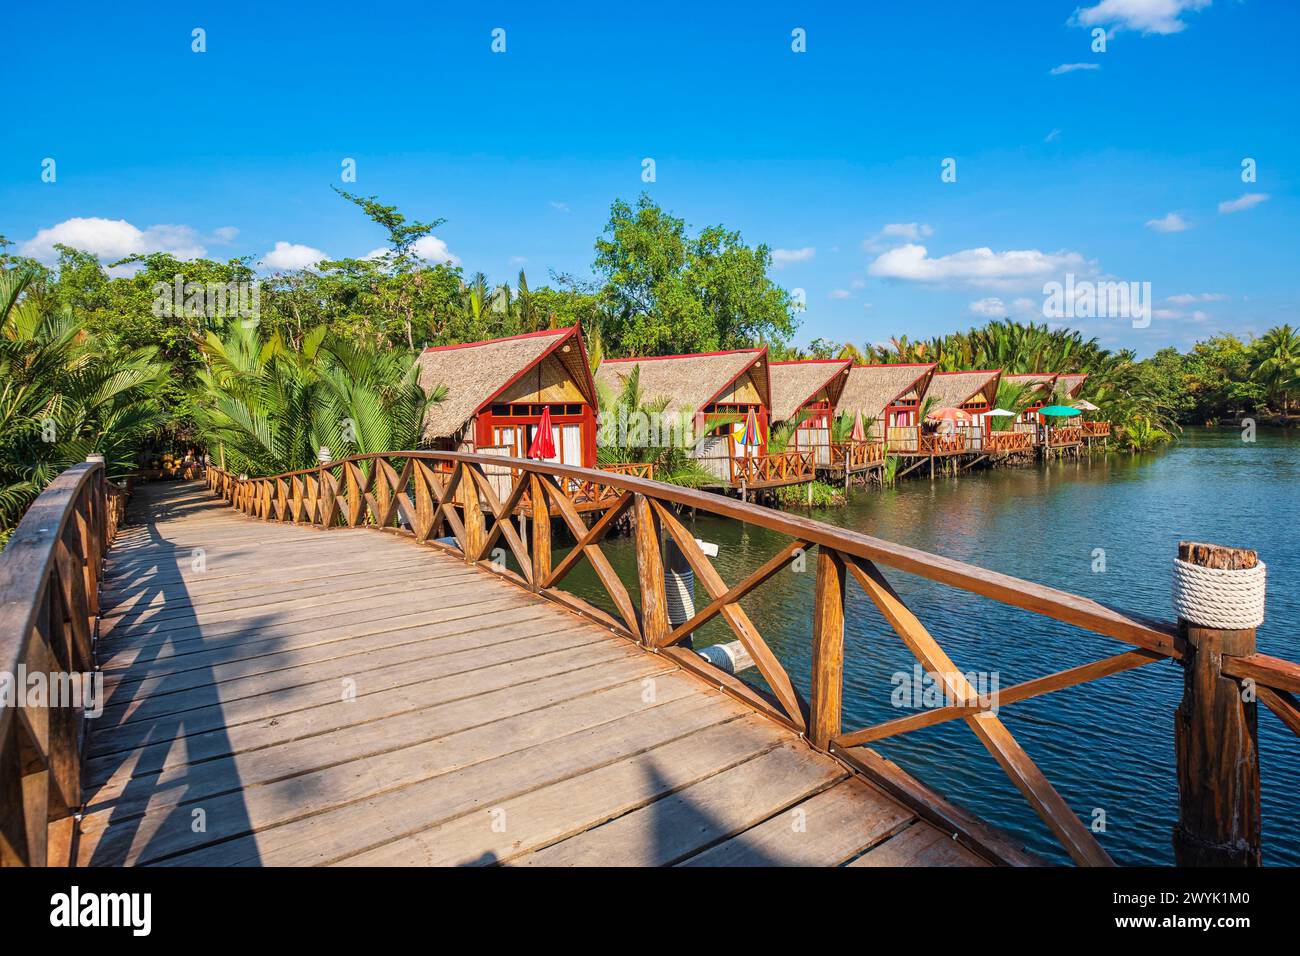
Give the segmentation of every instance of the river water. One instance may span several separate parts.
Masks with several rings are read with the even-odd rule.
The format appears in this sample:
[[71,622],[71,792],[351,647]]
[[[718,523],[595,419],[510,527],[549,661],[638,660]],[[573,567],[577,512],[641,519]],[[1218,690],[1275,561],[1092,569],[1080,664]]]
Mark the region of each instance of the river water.
[[[1268,566],[1267,620],[1258,633],[1260,651],[1300,661],[1300,437],[1293,431],[1263,430],[1249,443],[1234,429],[1188,429],[1175,445],[1159,452],[973,473],[960,478],[906,479],[893,488],[854,490],[848,506],[813,511],[817,519],[1075,593],[1142,615],[1171,620],[1172,561],[1180,538],[1255,548]],[[1007,707],[1000,713],[1013,734],[1084,822],[1104,825],[1097,837],[1118,863],[1172,864],[1170,834],[1177,815],[1172,726],[1182,684],[1179,666],[1165,661]],[[899,593],[961,669],[1002,687],[1127,650],[1128,645],[883,567]],[[955,721],[873,744],[879,751],[964,807],[1023,840],[1030,849],[1053,861],[1069,861],[1057,842],[964,723]],[[846,619],[844,728],[853,729],[910,713],[893,705],[899,675],[912,673],[915,661],[863,593],[850,580]],[[1300,741],[1261,705],[1259,714],[1265,863],[1300,865]],[[805,571],[783,571],[742,603],[796,684],[807,693],[814,561],[810,554]],[[764,528],[698,515],[695,536],[720,546],[715,566],[732,585],[787,542]],[[625,537],[606,542],[606,552],[631,588],[636,578],[630,540]],[[564,586],[609,608],[584,563]],[[697,634],[696,646],[733,638],[726,625],[716,621]]]

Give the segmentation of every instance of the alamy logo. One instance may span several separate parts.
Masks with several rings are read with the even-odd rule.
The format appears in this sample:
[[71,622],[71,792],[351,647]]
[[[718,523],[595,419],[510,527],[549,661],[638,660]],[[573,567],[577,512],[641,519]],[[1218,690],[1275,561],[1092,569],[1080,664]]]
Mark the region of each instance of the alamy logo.
[[51,897],[50,924],[55,927],[129,927],[137,937],[150,935],[151,929],[151,893],[83,893],[74,884],[68,893],[57,893]]
[[1151,282],[1133,282],[1077,280],[1072,273],[1066,273],[1065,282],[1050,281],[1044,284],[1042,291],[1045,298],[1042,310],[1043,317],[1058,319],[1101,318],[1131,319],[1133,328],[1145,328],[1151,325]]
[[156,282],[152,289],[154,296],[152,311],[156,317],[179,317],[221,319],[237,317],[244,320],[246,325],[255,325],[260,319],[260,282],[233,281],[229,283],[185,281],[183,276],[177,274],[172,282]]

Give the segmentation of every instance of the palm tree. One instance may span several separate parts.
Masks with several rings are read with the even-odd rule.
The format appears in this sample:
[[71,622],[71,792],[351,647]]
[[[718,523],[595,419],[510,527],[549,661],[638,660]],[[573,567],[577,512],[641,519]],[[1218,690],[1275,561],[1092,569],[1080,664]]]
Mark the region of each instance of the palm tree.
[[59,472],[95,453],[103,454],[110,477],[135,471],[138,446],[170,418],[161,398],[170,372],[154,349],[116,350],[88,338],[69,311],[48,312],[46,297],[25,295],[35,279],[31,272],[8,270],[0,272],[0,541],[6,540],[30,503]]
[[220,447],[230,470],[262,476],[316,466],[320,447],[328,447],[332,458],[421,447],[423,420],[429,405],[445,397],[445,387],[426,395],[418,381],[418,367],[410,354],[393,350],[375,351],[334,338],[323,325],[307,332],[298,351],[287,347],[278,332],[263,340],[257,331],[235,323],[223,339],[210,332],[201,347],[210,367],[199,374],[199,384],[192,400],[195,422],[210,448]]
[[1267,389],[1270,396],[1280,395],[1283,417],[1289,416],[1291,390],[1297,386],[1297,381],[1300,377],[1300,335],[1288,323],[1270,329],[1257,341],[1256,347],[1262,358],[1255,371],[1255,376]]
[[[661,424],[668,398],[648,398],[642,394],[639,381],[639,366],[634,366],[618,394],[601,382],[597,383],[601,413],[597,457],[598,465],[641,463],[653,465],[656,480],[689,487],[698,487],[717,479],[692,454],[706,436],[692,436],[690,426],[693,416],[686,412],[673,416],[673,428],[656,430],[652,425],[659,420]],[[710,423],[716,426],[733,424],[740,416],[725,416]]]

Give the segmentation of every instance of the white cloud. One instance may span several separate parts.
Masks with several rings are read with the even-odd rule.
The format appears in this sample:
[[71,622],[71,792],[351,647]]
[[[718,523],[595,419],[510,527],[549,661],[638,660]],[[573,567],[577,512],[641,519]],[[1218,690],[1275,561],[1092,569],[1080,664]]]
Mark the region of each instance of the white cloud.
[[1167,301],[1179,305],[1187,305],[1196,302],[1222,301],[1228,298],[1226,295],[1215,293],[1200,293],[1198,294],[1186,293],[1167,296]]
[[1050,143],[1058,140],[1062,132],[1062,130],[1058,128],[1054,128],[1044,139],[1044,143]]
[[999,297],[988,297],[969,303],[969,311],[976,315],[989,318],[1002,318],[1008,314],[1005,304]]
[[567,213],[571,211],[567,204],[557,201],[550,201],[549,205],[554,209],[560,212]]
[[1146,227],[1158,232],[1167,233],[1181,232],[1190,229],[1191,225],[1184,220],[1180,215],[1174,212],[1170,212],[1162,218],[1149,220],[1145,223]]
[[432,263],[443,263],[454,266],[459,265],[461,260],[450,251],[445,241],[429,234],[416,242],[412,248],[413,255]]
[[511,256],[509,261],[511,265],[523,265],[529,261],[527,257],[515,255],[517,256]]
[[1168,35],[1180,32],[1186,28],[1186,24],[1180,18],[1183,13],[1198,11],[1211,5],[1212,0],[1103,0],[1092,7],[1076,9],[1070,23],[1083,27],[1106,26],[1113,31],[1126,29],[1148,34]]
[[131,255],[165,252],[185,261],[205,256],[206,251],[193,227],[170,224],[153,225],[142,230],[125,220],[113,220],[96,217],[75,217],[38,231],[34,237],[21,244],[19,253],[49,264],[57,260],[56,244],[66,245],[95,255],[108,263]]
[[1234,200],[1219,202],[1218,207],[1219,214],[1230,214],[1249,209],[1266,201],[1270,198],[1270,194],[1264,193],[1247,193]]
[[849,290],[836,288],[829,295],[830,298],[840,300],[851,298],[852,294]]
[[908,223],[893,223],[885,225],[878,233],[865,239],[862,244],[863,251],[877,253],[896,246],[901,242],[915,243],[934,234],[933,226],[924,223],[910,222]]
[[771,254],[774,268],[780,269],[793,263],[810,261],[815,255],[816,247],[808,246],[797,249],[773,249]]
[[1100,69],[1100,64],[1084,62],[1077,62],[1075,63],[1063,63],[1051,69],[1048,74],[1055,76],[1066,74],[1077,71],[1094,71]]
[[270,269],[288,271],[310,268],[328,257],[326,253],[309,246],[281,241],[277,241],[273,249],[262,256],[262,263]]
[[213,236],[217,242],[224,243],[232,242],[238,235],[240,230],[236,227],[230,226],[225,226],[214,230]]
[[910,243],[879,255],[868,267],[868,273],[878,277],[926,283],[965,285],[976,287],[1026,288],[1051,276],[1066,271],[1083,272],[1089,265],[1080,254],[1072,252],[1045,253],[1038,250],[1018,250],[995,252],[987,247],[974,248],[935,258],[930,257],[925,246]]
[[[459,265],[461,261],[457,256],[451,253],[445,241],[431,235],[423,237],[415,242],[411,248],[411,252],[414,257],[436,264]],[[380,247],[371,251],[363,258],[369,260],[380,259],[392,252],[388,247]]]

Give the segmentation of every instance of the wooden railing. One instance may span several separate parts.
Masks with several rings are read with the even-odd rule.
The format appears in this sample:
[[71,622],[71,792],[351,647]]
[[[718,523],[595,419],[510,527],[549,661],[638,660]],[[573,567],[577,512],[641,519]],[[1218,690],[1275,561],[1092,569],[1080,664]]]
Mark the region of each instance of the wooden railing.
[[815,478],[816,465],[814,452],[797,450],[764,455],[731,457],[729,467],[731,484],[738,486],[743,482],[751,486],[771,482],[783,482],[810,481]]
[[1100,437],[1108,437],[1111,433],[1111,423],[1108,421],[1086,421],[1081,424],[1082,432],[1085,437],[1093,438]]
[[988,436],[986,443],[986,449],[993,452],[1005,452],[1028,451],[1033,448],[1033,434],[1026,431],[1001,432],[995,431]]
[[888,430],[888,452],[923,456],[961,454],[968,450],[968,442],[966,434],[959,432],[948,433],[924,432],[920,426],[896,426]]
[[[0,556],[0,674],[7,679],[6,700],[0,703],[0,865],[71,865],[75,813],[80,811],[83,721],[89,681],[94,668],[93,648],[98,625],[100,580],[104,553],[115,535],[123,513],[125,494],[105,478],[102,462],[89,462],[67,469],[31,504]],[[17,679],[17,674],[46,675],[46,694],[38,701],[26,699],[27,684]]]
[[832,462],[844,466],[850,471],[858,471],[883,461],[885,457],[885,443],[881,441],[850,441],[834,442],[830,446]]
[[1078,444],[1083,441],[1083,429],[1080,425],[1049,427],[1048,432],[1048,446],[1058,446]]
[[[1187,648],[1178,627],[1127,615],[1086,598],[827,524],[720,496],[625,475],[515,459],[508,460],[520,477],[503,499],[482,473],[484,458],[447,452],[409,452],[351,458],[318,469],[242,481],[213,468],[208,477],[211,488],[246,514],[269,520],[329,526],[368,525],[410,535],[576,611],[702,676],[870,778],[976,849],[995,846],[1001,859],[1026,859],[1019,850],[970,815],[947,803],[917,799],[917,783],[867,746],[872,742],[952,720],[964,721],[1074,860],[1082,864],[1110,865],[1110,858],[1002,722],[996,709],[1165,659],[1183,659]],[[1003,688],[995,701],[980,700],[975,689],[886,578],[882,566],[915,575],[1130,644],[1128,651]],[[845,600],[850,582],[863,590],[906,647],[947,693],[950,704],[857,730],[842,727]],[[814,547],[818,549],[811,627],[811,681],[799,689],[739,602]],[[733,585],[724,580],[678,515],[691,509],[763,527],[786,540],[770,558]],[[1237,681],[1252,680],[1261,700],[1300,734],[1300,666],[1254,652],[1222,661],[1222,673]],[[714,668],[678,642],[716,617],[725,622],[753,659],[770,690],[762,690]],[[706,602],[689,620],[676,626],[669,623],[662,542],[672,538],[708,594]],[[630,516],[635,543],[636,598],[602,551],[601,544],[623,516]],[[604,482],[618,497],[588,528],[561,485],[574,481]],[[557,587],[585,559],[615,610],[611,614]],[[534,509],[530,535],[521,535],[512,519],[527,498],[550,501],[552,509]],[[563,558],[554,560],[552,521],[557,519],[576,543]],[[507,547],[517,567],[489,556]],[[451,463],[450,473],[438,471],[439,462]]]

